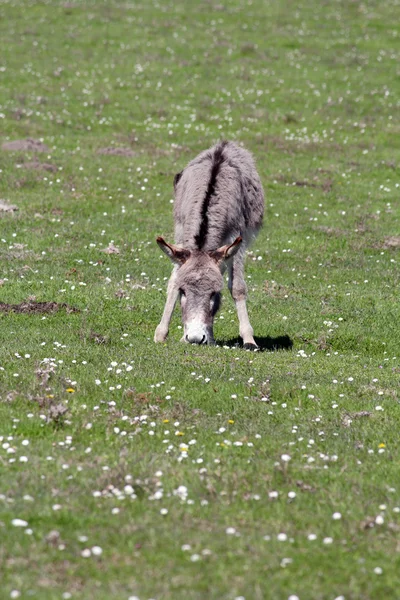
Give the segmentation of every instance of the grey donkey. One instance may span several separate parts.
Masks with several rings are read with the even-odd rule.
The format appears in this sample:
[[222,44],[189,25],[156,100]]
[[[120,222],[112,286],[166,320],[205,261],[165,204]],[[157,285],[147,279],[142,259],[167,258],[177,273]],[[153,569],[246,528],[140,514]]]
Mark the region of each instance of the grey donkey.
[[264,209],[264,192],[252,156],[248,151],[231,142],[223,141],[198,155],[174,178],[175,198],[174,212],[175,232],[175,245],[167,243],[162,237],[157,237],[157,243],[175,265],[168,285],[167,298],[161,321],[155,330],[154,342],[164,342],[168,334],[169,325],[176,301],[180,298],[184,328],[183,341],[199,344],[214,344],[213,322],[220,305],[224,272],[228,269],[228,286],[236,306],[239,322],[239,331],[246,349],[257,349],[246,306],[247,289],[244,277],[244,262],[246,249],[261,227]]

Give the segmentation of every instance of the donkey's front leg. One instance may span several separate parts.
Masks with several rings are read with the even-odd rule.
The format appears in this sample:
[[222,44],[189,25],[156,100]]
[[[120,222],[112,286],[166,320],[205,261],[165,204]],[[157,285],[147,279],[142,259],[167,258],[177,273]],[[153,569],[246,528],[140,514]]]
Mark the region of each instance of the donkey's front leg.
[[167,298],[163,313],[162,318],[160,322],[155,331],[154,338],[154,342],[164,342],[167,337],[169,329],[169,325],[179,292],[176,286],[176,276],[178,267],[175,266],[172,273],[168,284],[167,293]]
[[254,350],[258,348],[253,336],[253,329],[250,323],[246,305],[247,291],[247,287],[244,278],[244,266],[245,250],[240,250],[229,266],[228,277],[228,286],[235,303],[239,321],[239,333],[243,340],[244,348]]
[[249,317],[247,312],[246,299],[236,300],[235,301],[239,322],[239,333],[243,340],[244,348],[247,349],[254,350],[258,348],[253,336],[253,329],[250,323]]

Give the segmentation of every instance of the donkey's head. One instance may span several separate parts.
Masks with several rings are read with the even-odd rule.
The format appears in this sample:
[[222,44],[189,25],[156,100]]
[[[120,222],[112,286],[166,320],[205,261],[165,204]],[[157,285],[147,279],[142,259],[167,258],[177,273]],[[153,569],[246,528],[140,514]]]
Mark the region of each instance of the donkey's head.
[[179,293],[182,312],[182,319],[184,326],[184,341],[191,343],[204,344],[213,344],[213,322],[220,305],[223,282],[222,274],[225,269],[225,263],[234,256],[240,247],[243,238],[239,237],[231,244],[223,246],[214,251],[188,250],[168,243],[161,237],[157,237],[157,244],[178,268],[176,273],[175,286]]

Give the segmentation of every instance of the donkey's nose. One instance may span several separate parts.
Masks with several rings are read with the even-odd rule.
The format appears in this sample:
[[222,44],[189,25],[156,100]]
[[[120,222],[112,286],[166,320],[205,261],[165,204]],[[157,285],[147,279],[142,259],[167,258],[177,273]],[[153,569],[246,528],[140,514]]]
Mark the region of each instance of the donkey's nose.
[[206,335],[200,333],[194,332],[189,334],[188,333],[185,337],[185,338],[188,343],[195,344],[204,344],[206,341]]

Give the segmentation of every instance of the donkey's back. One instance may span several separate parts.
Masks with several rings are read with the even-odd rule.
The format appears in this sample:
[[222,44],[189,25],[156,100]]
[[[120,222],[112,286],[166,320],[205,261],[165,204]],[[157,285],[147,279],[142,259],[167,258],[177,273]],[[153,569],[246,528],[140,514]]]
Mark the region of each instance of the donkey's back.
[[240,234],[246,246],[256,234],[262,223],[264,207],[264,198],[262,186],[251,153],[231,142],[223,141],[200,154],[188,164],[184,170],[175,177],[175,242],[191,250],[214,250],[222,245],[232,241]]

